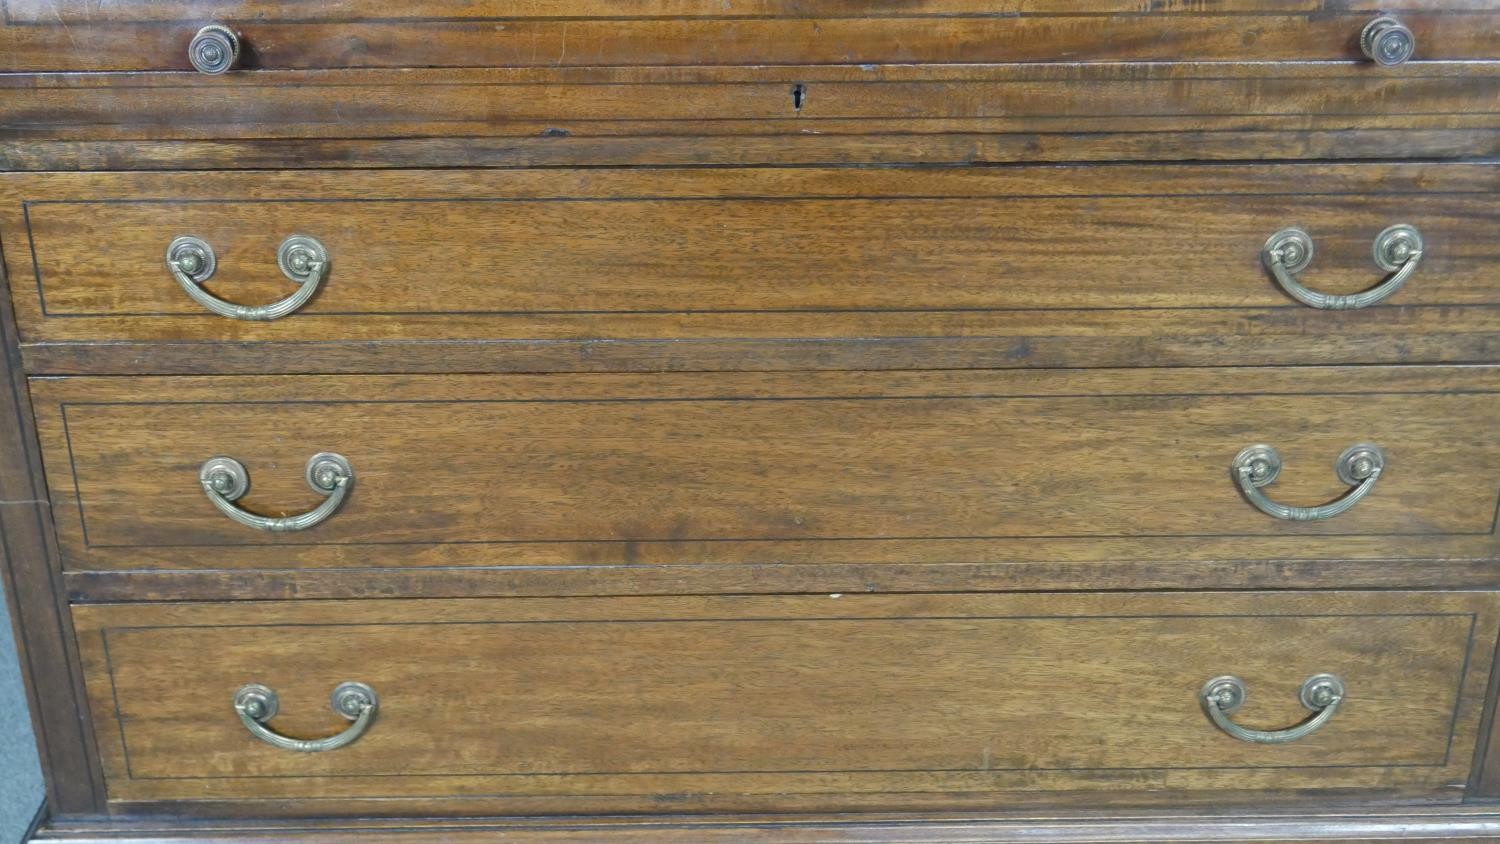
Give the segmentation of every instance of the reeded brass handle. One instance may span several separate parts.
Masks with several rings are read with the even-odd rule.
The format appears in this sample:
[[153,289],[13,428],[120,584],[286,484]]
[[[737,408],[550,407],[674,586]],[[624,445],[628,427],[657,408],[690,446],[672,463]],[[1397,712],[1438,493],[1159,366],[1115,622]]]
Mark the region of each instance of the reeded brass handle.
[[268,687],[258,684],[247,684],[237,691],[233,700],[233,706],[243,724],[256,738],[281,749],[306,753],[324,752],[340,749],[359,739],[368,729],[374,718],[378,705],[378,699],[373,689],[366,684],[355,682],[344,682],[332,692],[331,703],[334,712],[354,723],[338,735],[316,740],[300,740],[281,735],[264,725],[278,713],[279,705],[276,693]]
[[1262,250],[1263,262],[1286,292],[1301,303],[1314,308],[1339,310],[1365,308],[1380,302],[1398,291],[1414,273],[1423,255],[1424,244],[1421,235],[1413,226],[1399,223],[1379,233],[1374,243],[1373,256],[1377,266],[1392,275],[1376,286],[1357,294],[1339,295],[1317,292],[1302,285],[1294,275],[1310,265],[1314,250],[1311,235],[1299,228],[1289,228],[1279,231],[1268,239]]
[[282,273],[300,288],[291,295],[271,304],[256,306],[240,305],[222,300],[202,289],[201,285],[213,276],[217,266],[215,254],[208,243],[196,237],[185,236],[174,239],[166,251],[166,265],[189,297],[213,313],[226,317],[250,321],[267,321],[282,318],[300,309],[314,296],[327,274],[330,259],[326,248],[314,238],[303,235],[294,235],[286,239],[278,249],[277,260]]
[[1372,491],[1385,466],[1385,455],[1377,446],[1369,444],[1351,446],[1342,453],[1335,464],[1335,470],[1340,480],[1354,488],[1332,503],[1314,507],[1297,507],[1275,503],[1262,493],[1260,489],[1274,482],[1282,467],[1282,461],[1275,449],[1268,445],[1259,444],[1246,447],[1235,458],[1232,465],[1234,478],[1245,497],[1261,511],[1277,519],[1296,521],[1327,520],[1346,512]]
[[1270,731],[1247,728],[1234,723],[1229,716],[1241,708],[1247,697],[1247,685],[1238,677],[1227,675],[1212,679],[1203,688],[1200,695],[1203,708],[1215,725],[1233,738],[1246,742],[1272,744],[1288,743],[1302,739],[1325,725],[1334,715],[1345,696],[1344,683],[1333,674],[1320,674],[1306,679],[1300,690],[1299,697],[1303,705],[1315,714],[1298,725],[1286,729]]
[[305,480],[316,493],[327,497],[325,501],[312,510],[296,516],[276,518],[261,516],[248,512],[233,504],[249,490],[249,475],[242,463],[230,457],[215,457],[205,462],[200,471],[200,482],[210,501],[223,513],[238,523],[261,530],[280,533],[306,530],[326,521],[339,509],[353,484],[354,474],[349,461],[337,453],[314,454],[305,467]]
[[241,47],[239,35],[228,27],[218,24],[211,24],[199,30],[191,41],[188,48],[189,60],[193,67],[201,73],[212,75],[222,74],[236,67],[240,57]]
[[1360,39],[1360,46],[1366,57],[1382,66],[1391,66],[1403,64],[1413,56],[1415,49],[1415,39],[1413,33],[1396,19],[1388,16],[1374,18],[1363,30]]

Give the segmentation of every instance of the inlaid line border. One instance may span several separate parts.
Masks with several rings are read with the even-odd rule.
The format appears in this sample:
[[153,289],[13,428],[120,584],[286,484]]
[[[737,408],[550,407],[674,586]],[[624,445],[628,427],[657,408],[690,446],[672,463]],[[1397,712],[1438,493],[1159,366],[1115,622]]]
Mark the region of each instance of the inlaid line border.
[[[596,538],[415,541],[411,540],[322,542],[90,543],[68,418],[70,408],[193,406],[216,407],[254,407],[316,404],[351,405],[475,405],[618,404],[748,403],[922,401],[964,401],[1142,399],[1239,399],[1269,397],[1497,396],[1497,390],[1426,390],[1383,392],[1326,390],[1313,393],[1277,392],[1167,393],[1007,394],[856,396],[754,396],[610,398],[426,399],[377,400],[345,399],[208,400],[196,401],[60,401],[57,405],[74,485],[74,503],[83,527],[81,551],[143,549],[226,548],[266,552],[281,548],[310,547],[426,547],[615,544],[705,544],[790,542],[907,541],[1051,541],[1133,539],[1259,539],[1270,535],[1237,533],[1118,534],[962,536],[897,536],[743,537],[627,539]],[[1495,503],[1487,530],[1465,531],[1318,533],[1319,538],[1485,537],[1500,531],[1500,488],[1495,489]]]
[[671,617],[636,619],[574,619],[378,622],[347,622],[124,626],[99,628],[112,698],[119,701],[115,670],[107,642],[110,633],[278,628],[354,628],[606,624],[664,625],[668,624],[801,623],[858,622],[868,623],[1009,621],[1024,622],[1059,620],[1103,621],[1217,619],[1376,619],[1469,618],[1469,628],[1442,759],[1435,763],[1268,765],[1212,765],[1160,767],[1066,767],[858,769],[674,771],[606,771],[498,773],[425,773],[271,774],[236,776],[136,776],[132,772],[123,711],[116,704],[115,715],[128,779],[135,781],[235,781],[262,779],[389,779],[398,778],[509,779],[587,777],[761,775],[938,774],[1041,773],[1224,770],[1440,769],[1448,767],[1463,705],[1477,629],[1477,612],[1419,612],[1415,613],[1237,613],[1227,614],[1191,613],[1069,615],[1021,615],[805,617]]
[[[1472,197],[1495,196],[1494,189],[1470,190],[1424,191],[1332,191],[1305,193],[1292,191],[1239,191],[1184,193],[1015,194],[917,194],[772,196],[751,194],[728,194],[720,196],[654,196],[650,195],[502,197],[341,197],[233,198],[21,199],[19,203],[30,254],[40,313],[44,319],[77,319],[133,317],[203,319],[204,312],[129,311],[49,311],[31,213],[33,206],[142,206],[404,204],[512,204],[751,203],[784,204],[826,202],[1084,202],[1094,200],[1191,200],[1251,198],[1351,199],[1410,197]],[[917,313],[993,313],[1095,311],[1242,311],[1249,310],[1298,311],[1306,308],[1288,299],[1281,304],[1179,306],[1157,305],[1048,308],[1042,307],[834,308],[690,309],[652,310],[633,309],[513,310],[310,311],[307,316],[334,317],[534,316],[816,314]],[[1427,302],[1403,307],[1442,308],[1496,307],[1500,302]],[[171,279],[163,266],[163,278]]]

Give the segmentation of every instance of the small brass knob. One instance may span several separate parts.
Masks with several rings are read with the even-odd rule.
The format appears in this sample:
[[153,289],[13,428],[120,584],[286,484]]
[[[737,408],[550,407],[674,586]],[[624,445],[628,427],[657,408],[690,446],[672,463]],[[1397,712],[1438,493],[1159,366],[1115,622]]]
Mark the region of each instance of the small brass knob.
[[1415,37],[1408,28],[1393,17],[1383,16],[1368,23],[1361,34],[1360,43],[1363,53],[1371,60],[1382,66],[1393,66],[1403,64],[1413,56],[1415,49]]
[[201,73],[212,75],[222,74],[235,68],[239,63],[241,45],[239,35],[227,27],[217,24],[211,24],[199,30],[190,43],[188,52],[191,65]]

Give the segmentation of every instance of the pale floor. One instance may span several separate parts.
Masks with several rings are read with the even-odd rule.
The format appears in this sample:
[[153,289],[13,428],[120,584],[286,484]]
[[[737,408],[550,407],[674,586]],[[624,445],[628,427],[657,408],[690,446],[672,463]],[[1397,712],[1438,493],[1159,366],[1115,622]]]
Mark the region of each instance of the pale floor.
[[12,629],[5,601],[0,597],[0,844],[20,842],[42,801],[42,780],[22,686]]

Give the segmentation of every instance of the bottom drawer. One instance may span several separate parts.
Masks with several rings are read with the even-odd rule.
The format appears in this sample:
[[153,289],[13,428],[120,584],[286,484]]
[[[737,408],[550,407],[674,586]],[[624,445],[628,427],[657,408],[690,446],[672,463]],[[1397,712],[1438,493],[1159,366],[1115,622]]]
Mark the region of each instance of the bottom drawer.
[[[1460,796],[1469,774],[1496,635],[1495,595],[1479,593],[1140,594],[1136,595],[840,595],[773,597],[507,599],[84,606],[75,613],[110,798],[116,801],[257,800],[264,812],[341,811],[339,800],[384,812],[634,811],[697,808],[788,810],[913,804],[1000,805],[1029,793],[1112,790],[1139,797],[1148,792],[1368,789]],[[1224,675],[1241,677],[1249,699],[1216,725],[1201,698],[1206,681]],[[329,710],[330,692],[345,680],[367,683],[379,700],[373,714],[354,722]],[[231,702],[247,683],[274,689],[280,712],[247,725]],[[1305,680],[1327,672],[1341,679],[1345,695],[1321,716],[1298,700]],[[346,747],[312,753],[278,747],[251,733],[253,726],[301,740],[359,733]],[[1232,737],[1227,723],[1268,730],[1314,724],[1299,740],[1264,744]]]

